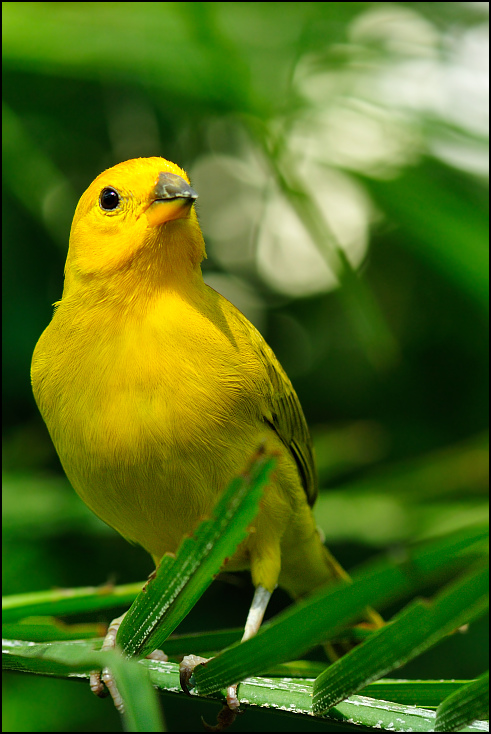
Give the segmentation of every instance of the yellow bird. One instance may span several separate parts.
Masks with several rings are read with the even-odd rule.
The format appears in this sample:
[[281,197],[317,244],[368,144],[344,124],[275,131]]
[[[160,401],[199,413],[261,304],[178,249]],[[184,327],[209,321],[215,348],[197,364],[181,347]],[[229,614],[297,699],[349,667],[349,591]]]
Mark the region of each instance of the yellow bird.
[[[63,295],[34,351],[31,373],[35,398],[67,476],[78,494],[99,517],[129,540],[145,547],[157,564],[165,552],[175,552],[184,535],[191,534],[201,519],[207,515],[230,480],[242,471],[261,441],[275,450],[279,464],[262,500],[254,529],[227,564],[227,570],[250,569],[256,593],[243,636],[248,638],[258,630],[270,595],[278,583],[296,599],[335,579],[346,578],[346,574],[321,542],[311,510],[317,492],[315,467],[310,436],[298,397],[275,355],[252,324],[231,303],[203,282],[200,264],[207,254],[194,206],[197,197],[184,170],[161,157],[126,160],[99,175],[80,199],[72,224]],[[378,616],[369,612],[369,618],[378,625]]]

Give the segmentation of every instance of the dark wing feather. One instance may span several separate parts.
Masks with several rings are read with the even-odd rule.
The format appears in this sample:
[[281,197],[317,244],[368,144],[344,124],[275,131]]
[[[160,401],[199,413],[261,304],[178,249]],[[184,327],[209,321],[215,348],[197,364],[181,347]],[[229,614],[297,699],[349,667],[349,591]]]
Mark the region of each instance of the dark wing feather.
[[317,478],[311,438],[299,399],[290,381],[270,347],[261,339],[259,346],[261,353],[261,357],[266,368],[271,389],[267,401],[267,410],[263,419],[272,427],[295,460],[307,498],[309,505],[313,505],[317,496]]
[[262,419],[277,435],[295,460],[308,503],[311,507],[317,498],[317,477],[311,437],[298,397],[291,383],[272,350],[257,330],[237,308],[222,296],[214,292],[224,319],[221,327],[234,344],[236,343],[233,334],[241,333],[242,338],[253,347],[256,357],[260,363],[260,368],[256,373],[256,394],[261,400]]

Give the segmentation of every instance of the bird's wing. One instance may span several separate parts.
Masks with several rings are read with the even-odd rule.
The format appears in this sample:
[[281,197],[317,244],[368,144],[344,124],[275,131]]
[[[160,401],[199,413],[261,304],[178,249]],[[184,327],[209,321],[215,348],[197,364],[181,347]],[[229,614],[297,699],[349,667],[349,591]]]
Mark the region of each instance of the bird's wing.
[[313,505],[317,496],[317,478],[311,437],[299,399],[291,383],[272,350],[261,335],[240,311],[232,306],[232,314],[239,323],[242,330],[247,333],[247,339],[252,342],[262,366],[261,372],[263,376],[257,387],[262,399],[263,420],[273,429],[295,460],[309,505]]
[[295,460],[307,498],[309,505],[313,505],[317,496],[317,478],[311,437],[299,399],[291,383],[272,350],[261,337],[259,346],[266,369],[270,388],[266,397],[266,409],[264,413],[264,420],[272,427]]

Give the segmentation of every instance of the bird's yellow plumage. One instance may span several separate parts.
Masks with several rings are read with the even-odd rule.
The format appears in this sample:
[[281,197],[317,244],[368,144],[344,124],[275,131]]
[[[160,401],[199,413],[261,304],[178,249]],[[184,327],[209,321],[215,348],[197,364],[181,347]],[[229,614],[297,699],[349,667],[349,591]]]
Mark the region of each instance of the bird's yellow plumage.
[[32,364],[32,382],[35,397],[67,475],[79,495],[97,515],[131,541],[141,544],[157,562],[166,551],[175,551],[183,536],[192,532],[200,520],[207,515],[230,479],[242,471],[261,441],[275,449],[280,460],[270,487],[266,490],[254,528],[227,566],[229,570],[250,568],[254,585],[272,591],[278,582],[294,596],[304,595],[333,578],[346,575],[320,542],[310,508],[317,493],[311,441],[299,401],[286,374],[262,337],[238,309],[203,282],[200,265],[206,251],[194,207],[195,194],[183,169],[159,157],[126,161],[100,174],[83,195],[73,218],[62,299],[35,349]]

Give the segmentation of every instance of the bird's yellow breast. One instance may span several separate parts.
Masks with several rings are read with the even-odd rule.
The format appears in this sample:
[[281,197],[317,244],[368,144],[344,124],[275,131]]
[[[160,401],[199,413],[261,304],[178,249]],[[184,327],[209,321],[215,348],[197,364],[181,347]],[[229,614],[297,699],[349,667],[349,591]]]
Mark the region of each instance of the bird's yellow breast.
[[[205,298],[206,309],[176,293],[167,293],[146,309],[145,314],[120,314],[107,309],[102,320],[99,308],[92,319],[90,308],[85,307],[83,321],[78,316],[78,309],[62,302],[39,343],[33,359],[33,383],[36,397],[68,477],[79,494],[94,511],[130,539],[140,543],[155,556],[174,548],[181,538],[207,512],[231,477],[241,470],[260,439],[261,424],[257,391],[258,377],[263,368],[248,341],[230,330],[227,300]],[[215,304],[210,318],[210,300]]]

